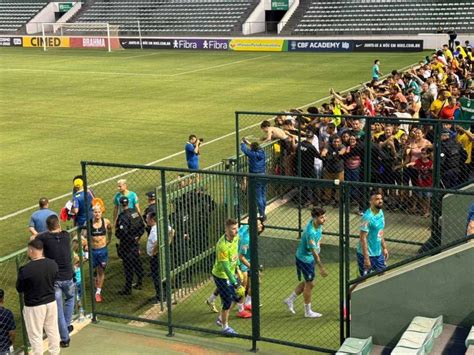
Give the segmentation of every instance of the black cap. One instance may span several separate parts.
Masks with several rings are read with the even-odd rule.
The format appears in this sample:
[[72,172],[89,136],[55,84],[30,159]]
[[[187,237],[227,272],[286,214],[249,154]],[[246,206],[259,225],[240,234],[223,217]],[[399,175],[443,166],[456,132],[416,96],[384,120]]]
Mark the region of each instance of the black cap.
[[121,198],[120,196],[119,203],[123,205],[125,204],[128,204],[129,202],[129,201],[128,197],[124,196],[122,196]]
[[0,299],[3,299],[4,297],[4,290],[2,289],[0,289]]
[[156,199],[156,193],[153,191],[149,191],[151,192],[147,192],[146,195],[149,199]]

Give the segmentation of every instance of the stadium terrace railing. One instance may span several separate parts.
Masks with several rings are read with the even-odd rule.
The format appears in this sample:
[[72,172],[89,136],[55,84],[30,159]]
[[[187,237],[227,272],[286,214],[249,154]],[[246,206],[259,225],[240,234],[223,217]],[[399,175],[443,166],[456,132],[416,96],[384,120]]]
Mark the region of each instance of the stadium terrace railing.
[[[385,207],[385,236],[390,252],[390,269],[431,253],[430,248],[439,251],[466,240],[462,227],[465,223],[465,212],[474,195],[469,187],[463,190],[425,189],[409,186],[387,185],[370,182],[349,182],[313,179],[291,176],[249,174],[242,172],[246,170],[247,159],[241,155],[237,158],[229,159],[206,170],[192,171],[184,169],[92,162],[82,162],[85,187],[94,186],[95,195],[111,200],[116,190],[115,181],[97,186],[95,182],[133,170],[128,176],[128,186],[140,195],[148,191],[155,191],[157,198],[155,206],[158,216],[158,254],[153,258],[146,255],[144,238],[137,244],[140,251],[139,260],[120,259],[115,251],[110,249],[102,302],[95,302],[92,270],[89,264],[91,305],[93,321],[105,317],[124,319],[134,324],[152,324],[164,327],[170,336],[178,329],[215,334],[221,333],[215,325],[217,315],[204,303],[215,289],[211,274],[217,240],[224,234],[224,223],[227,218],[237,218],[241,226],[248,223],[250,232],[252,304],[262,306],[253,308],[253,320],[239,319],[231,314],[230,325],[238,331],[238,337],[252,341],[252,349],[256,350],[258,340],[326,352],[334,352],[350,333],[350,320],[344,321],[344,305],[347,309],[351,283],[363,281],[357,278],[355,251],[360,226],[359,217],[351,214],[351,205],[355,193],[365,190],[380,190],[394,198],[404,193],[411,198],[417,193],[431,193],[439,203],[430,210],[443,218],[435,220],[440,239],[432,240],[433,220],[405,213],[403,209]],[[330,276],[316,279],[312,305],[324,315],[310,328],[301,311],[302,305],[297,302],[297,309],[301,314],[291,316],[282,304],[283,299],[289,296],[297,282],[294,276],[294,255],[302,229],[310,218],[310,208],[301,206],[301,198],[310,195],[319,196],[333,192],[335,204],[326,207],[327,221],[324,226],[321,257]],[[267,218],[265,231],[257,238],[257,191],[260,184],[266,186],[268,193],[266,209]],[[265,146],[268,172],[279,165],[278,150],[273,142]],[[118,294],[125,282],[122,269],[135,274],[135,279],[140,285],[129,294]]]
[[[24,303],[22,295],[18,294],[15,287],[19,268],[28,263],[27,248],[24,248],[0,258],[0,286],[5,292],[4,307],[12,311],[15,317],[16,329],[16,334],[15,341],[13,345],[15,353],[29,348],[29,343],[22,312]],[[82,278],[80,283],[82,292],[76,294],[76,305],[73,316],[76,319],[84,315],[87,311],[85,298],[86,292],[86,280],[84,277],[82,267],[80,271]],[[81,244],[81,236],[77,231],[77,227],[66,230],[71,234],[71,238],[76,238]],[[81,264],[84,256],[82,248],[75,251]],[[74,266],[74,260],[71,261]]]

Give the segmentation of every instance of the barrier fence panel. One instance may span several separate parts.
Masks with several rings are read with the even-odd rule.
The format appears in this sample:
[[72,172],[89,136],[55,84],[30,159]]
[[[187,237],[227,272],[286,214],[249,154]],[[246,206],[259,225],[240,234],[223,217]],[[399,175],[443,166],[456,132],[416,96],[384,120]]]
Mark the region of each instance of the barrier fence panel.
[[[313,212],[324,213],[322,228],[322,239],[313,241],[307,239],[311,230],[315,230],[314,224],[318,219],[312,217],[313,205],[306,204],[304,208],[300,208],[297,198],[300,190],[304,197],[323,194],[326,189],[335,189],[338,193],[341,186],[334,186],[333,182],[300,180],[283,181],[254,177],[255,185],[262,183],[276,190],[287,190],[289,195],[293,193],[293,198],[280,198],[269,204],[266,209],[267,220],[265,224],[266,228],[258,237],[258,252],[251,255],[251,265],[253,269],[249,275],[258,274],[251,284],[253,290],[255,283],[259,283],[259,300],[253,302],[252,308],[254,312],[259,304],[259,339],[289,345],[327,352],[331,352],[338,348],[342,340],[340,331],[342,326],[340,303],[342,298],[341,287],[343,281],[341,277],[342,267],[340,253],[343,249],[340,243],[340,212],[338,207],[330,207],[323,209],[316,208]],[[298,278],[296,264],[296,259],[310,262],[311,257],[307,255],[307,250],[313,246],[316,247],[324,266],[324,271],[317,267]],[[306,277],[310,280],[314,278],[314,288],[311,292],[310,284],[302,283]],[[253,264],[254,257],[258,257],[258,264]],[[302,213],[300,224],[298,213],[300,209]],[[294,315],[290,308],[290,304],[294,304]],[[312,294],[312,300],[304,299]],[[296,227],[301,224],[303,232]],[[293,292],[299,295],[294,297]],[[307,309],[312,308],[312,313]],[[309,307],[304,305],[310,303]]]

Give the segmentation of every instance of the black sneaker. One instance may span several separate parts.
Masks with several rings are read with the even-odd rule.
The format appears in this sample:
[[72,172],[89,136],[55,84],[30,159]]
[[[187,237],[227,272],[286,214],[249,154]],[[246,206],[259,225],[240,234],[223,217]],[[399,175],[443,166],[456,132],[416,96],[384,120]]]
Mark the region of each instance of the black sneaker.
[[131,295],[131,293],[132,293],[130,289],[123,289],[117,292],[119,293],[117,294],[122,295]]
[[74,329],[73,325],[69,325],[68,328],[68,332],[71,333]]
[[66,341],[60,341],[60,347],[62,348],[66,348],[70,346],[70,339]]

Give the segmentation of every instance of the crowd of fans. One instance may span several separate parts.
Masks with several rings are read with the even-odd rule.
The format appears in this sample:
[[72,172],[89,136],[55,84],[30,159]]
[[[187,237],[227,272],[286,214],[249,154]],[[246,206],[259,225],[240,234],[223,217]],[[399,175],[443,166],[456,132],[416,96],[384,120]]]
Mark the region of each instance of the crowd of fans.
[[[464,47],[457,41],[453,52],[446,46],[426,58],[416,66],[405,72],[394,70],[385,78],[380,77],[380,61],[375,59],[370,82],[362,85],[361,89],[342,94],[330,89],[331,100],[320,107],[309,107],[306,111],[294,109],[275,118],[273,126],[269,119],[262,122],[260,127],[265,135],[263,142],[278,140],[277,152],[280,160],[272,173],[345,181],[367,181],[384,184],[426,187],[433,187],[434,160],[440,158],[441,187],[453,188],[470,179],[472,171],[472,151],[474,135],[469,124],[456,124],[456,120],[470,119],[472,114],[461,107],[460,101],[474,98],[474,83],[472,79],[474,64],[474,52],[468,41]],[[428,216],[430,193],[412,195],[402,192],[393,193],[392,207]],[[309,191],[305,193],[306,205],[337,204],[338,199],[337,192],[327,190],[320,194]],[[360,191],[353,189],[352,196],[360,214],[363,210]],[[364,160],[370,158],[370,176],[364,176]],[[439,140],[441,152],[439,157],[434,156],[434,144]],[[438,135],[434,123],[423,119],[441,120]],[[343,115],[356,116],[349,119]],[[370,146],[370,153],[365,150]]]

